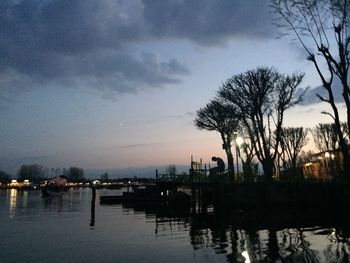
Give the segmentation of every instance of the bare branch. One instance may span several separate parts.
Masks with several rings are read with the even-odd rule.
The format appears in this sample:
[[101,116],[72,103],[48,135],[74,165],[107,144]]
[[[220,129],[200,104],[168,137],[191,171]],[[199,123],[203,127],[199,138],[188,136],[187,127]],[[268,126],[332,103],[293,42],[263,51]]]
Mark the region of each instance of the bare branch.
[[324,111],[322,111],[321,114],[328,115],[334,120],[335,118],[331,113]]

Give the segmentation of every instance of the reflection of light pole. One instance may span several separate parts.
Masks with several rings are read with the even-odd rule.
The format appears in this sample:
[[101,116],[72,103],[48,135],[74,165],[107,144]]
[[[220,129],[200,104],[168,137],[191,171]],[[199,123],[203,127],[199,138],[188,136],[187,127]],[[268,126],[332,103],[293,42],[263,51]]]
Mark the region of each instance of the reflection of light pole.
[[238,156],[240,154],[239,150],[240,152],[240,147],[243,143],[244,141],[242,137],[238,136],[237,136],[235,140],[236,146],[236,162],[237,170],[237,174],[239,174]]

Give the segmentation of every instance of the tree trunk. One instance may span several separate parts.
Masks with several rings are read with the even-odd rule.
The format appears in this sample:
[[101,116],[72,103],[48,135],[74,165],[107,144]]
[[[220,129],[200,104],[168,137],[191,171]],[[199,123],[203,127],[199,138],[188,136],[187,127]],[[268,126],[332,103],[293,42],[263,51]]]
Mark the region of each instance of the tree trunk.
[[334,115],[334,120],[336,131],[338,135],[340,148],[344,159],[343,160],[344,168],[343,166],[344,172],[343,177],[342,179],[346,180],[350,180],[350,157],[346,141],[345,141],[341,127],[339,115],[338,111],[334,102],[330,104],[331,105],[333,109]]
[[234,175],[235,174],[234,163],[234,159],[231,151],[231,147],[230,143],[227,143],[225,149],[226,154],[227,158],[228,166],[228,170],[230,174],[230,175]]
[[234,162],[234,160],[231,149],[230,137],[228,136],[227,135],[227,139],[224,134],[221,134],[221,135],[223,142],[224,149],[227,157],[228,170],[230,175],[233,176],[235,175]]
[[279,251],[279,247],[276,230],[270,228],[269,230],[267,246],[268,251],[267,252],[268,260],[272,262],[276,262],[280,260],[277,259],[280,259]]
[[228,164],[228,170],[230,174],[235,174],[234,163],[234,159],[232,153],[230,149],[229,149],[227,150],[226,151],[227,158]]
[[272,181],[274,164],[272,159],[270,158],[266,158],[268,159],[263,160],[262,164],[264,173],[265,180],[268,182]]
[[[338,118],[340,132],[338,131],[340,147],[344,158],[344,174],[345,178],[343,179],[349,180],[350,178],[350,156],[347,144],[344,138],[339,119]],[[350,132],[350,109],[349,88],[347,78],[348,70],[344,70],[345,74],[343,74],[343,78],[341,79],[343,87],[343,93],[342,95],[344,99],[346,105],[347,111],[347,127]],[[343,62],[343,65],[345,65],[345,62]]]

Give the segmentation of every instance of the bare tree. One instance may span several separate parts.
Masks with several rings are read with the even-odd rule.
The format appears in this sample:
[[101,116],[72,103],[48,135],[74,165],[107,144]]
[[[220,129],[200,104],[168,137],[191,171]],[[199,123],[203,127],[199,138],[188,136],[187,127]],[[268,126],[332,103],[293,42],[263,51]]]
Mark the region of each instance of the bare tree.
[[317,125],[312,130],[312,134],[315,144],[317,148],[320,152],[327,151],[333,151],[339,148],[339,140],[336,132],[335,125],[336,124],[330,123],[320,123]]
[[[333,82],[335,77],[339,79],[342,85],[342,94],[347,110],[347,124],[350,125],[350,89],[348,83],[348,74],[350,62],[349,51],[350,38],[348,33],[350,4],[350,0],[272,0],[272,8],[278,16],[277,24],[283,35],[291,33],[302,46],[307,54],[307,59],[312,62],[328,96],[322,96],[318,94],[319,99],[324,102],[329,103],[333,112],[322,112],[328,115],[333,119],[341,150],[344,157],[344,167],[347,177],[350,177],[350,157],[341,127],[338,109],[335,103],[334,97]],[[321,66],[326,65],[325,69]]]
[[166,174],[168,174],[172,176],[175,176],[177,171],[177,169],[175,165],[173,164],[169,164],[166,168]]
[[307,151],[302,150],[299,155],[298,160],[298,165],[301,165],[305,163],[310,162],[313,160],[313,155],[316,154],[312,151],[311,150]]
[[231,141],[233,137],[235,131],[237,131],[240,117],[237,110],[235,106],[225,104],[222,100],[218,99],[214,99],[208,103],[205,107],[197,111],[195,120],[194,121],[195,126],[201,129],[211,131],[215,131],[219,132],[223,143],[223,148],[226,154],[228,163],[228,168],[231,173],[234,174],[234,161],[232,152],[231,147]]
[[282,125],[285,111],[301,101],[301,97],[295,98],[295,92],[303,78],[303,74],[294,74],[290,76],[281,74],[272,68],[260,67],[259,68],[236,75],[226,81],[219,91],[219,96],[226,100],[238,109],[238,113],[241,117],[241,120],[247,131],[257,157],[262,164],[266,181],[271,181],[274,173],[274,164],[278,151],[277,152],[281,138]]
[[301,149],[305,146],[307,142],[307,138],[308,130],[303,128],[304,127],[288,127],[282,129],[281,143],[282,155],[286,157],[287,158],[283,158],[284,163],[286,164],[287,168],[290,168],[292,172],[294,177],[297,175],[297,162],[298,156],[301,151]]
[[0,171],[0,186],[2,183],[6,184],[10,182],[11,182],[11,175],[1,170]]
[[21,166],[18,172],[18,176],[17,179],[21,181],[26,180],[28,180],[32,182],[37,183],[44,179],[45,175],[45,167],[41,165],[37,164],[33,164],[25,165],[25,164]]
[[68,180],[76,182],[80,182],[85,180],[84,171],[82,168],[76,167],[71,167],[65,171],[64,175],[67,176]]

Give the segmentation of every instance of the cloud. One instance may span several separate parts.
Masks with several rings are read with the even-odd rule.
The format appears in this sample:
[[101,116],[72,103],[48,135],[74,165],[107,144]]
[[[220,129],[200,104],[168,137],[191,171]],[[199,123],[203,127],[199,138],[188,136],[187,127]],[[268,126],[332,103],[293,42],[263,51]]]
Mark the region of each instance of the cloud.
[[[318,94],[325,98],[329,98],[328,97],[327,91],[322,87],[324,86],[318,86],[307,90],[304,96],[303,95],[303,100],[302,105],[311,105],[316,103],[321,102],[317,95]],[[343,98],[342,97],[342,89],[340,81],[338,78],[335,78],[334,81],[332,88],[335,102],[338,103],[344,102]],[[299,89],[296,94],[302,94],[303,90]]]
[[129,148],[134,148],[147,147],[152,146],[160,143],[141,143],[139,144],[132,144],[120,145],[119,148],[124,148],[122,149]]
[[175,58],[163,59],[155,53],[142,53],[134,47],[148,41],[158,41],[166,39],[186,39],[204,46],[220,45],[232,37],[245,37],[258,38],[269,37],[272,32],[268,14],[268,4],[264,1],[233,1],[229,0],[223,1],[198,0],[190,1],[173,0],[165,1],[137,0],[131,1],[95,0],[3,0],[0,6],[0,57],[1,97],[6,98],[25,88],[54,86],[75,87],[91,87],[100,89],[106,97],[111,94],[136,93],[140,90],[159,88],[165,85],[181,82],[190,71],[186,66]]
[[230,0],[223,1],[201,0],[186,1],[182,0],[159,1],[149,0],[144,0],[144,14],[145,20],[151,31],[155,36],[185,38],[196,42],[202,45],[216,45],[232,37],[266,38],[272,36],[273,28],[270,20],[269,11],[269,5],[267,1],[251,0],[238,0],[234,1]]

